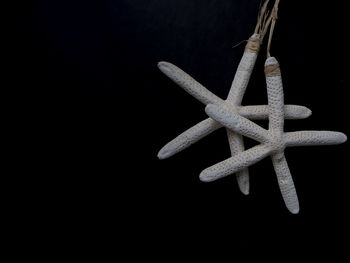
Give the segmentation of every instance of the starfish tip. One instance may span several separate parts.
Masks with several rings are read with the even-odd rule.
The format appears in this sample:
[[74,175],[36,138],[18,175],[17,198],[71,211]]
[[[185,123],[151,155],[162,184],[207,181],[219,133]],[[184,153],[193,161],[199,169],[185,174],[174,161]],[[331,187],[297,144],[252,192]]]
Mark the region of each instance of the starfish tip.
[[307,118],[310,117],[312,115],[312,111],[308,108],[305,107],[304,115],[306,119]]
[[292,209],[289,209],[289,211],[293,214],[298,214],[300,210],[299,207],[296,207]]
[[216,110],[216,106],[213,104],[208,104],[205,108],[205,112],[209,115],[211,113]]
[[222,120],[227,119],[228,113],[225,109],[217,105],[213,104],[208,104],[205,109],[205,111],[209,117],[210,117],[216,120]]
[[158,65],[157,65],[159,69],[163,71],[164,70],[165,70],[169,69],[170,63],[163,61],[158,62]]
[[244,194],[242,195],[247,195],[245,196],[249,195],[249,190],[242,190],[240,191]]
[[209,175],[208,174],[206,170],[202,171],[199,177],[200,179],[200,181],[205,182],[209,182],[213,181],[212,177]]
[[157,157],[161,160],[165,159],[171,156],[170,152],[168,151],[166,147],[163,147],[158,153]]
[[344,133],[340,133],[340,143],[343,143],[347,141],[347,137]]

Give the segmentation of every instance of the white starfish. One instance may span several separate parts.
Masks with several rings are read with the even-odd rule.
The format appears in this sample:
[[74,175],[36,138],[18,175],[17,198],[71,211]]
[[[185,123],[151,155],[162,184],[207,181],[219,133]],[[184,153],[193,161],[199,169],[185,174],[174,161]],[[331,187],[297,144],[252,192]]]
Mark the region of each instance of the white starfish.
[[299,213],[299,203],[294,185],[284,153],[285,147],[316,145],[330,145],[344,143],[347,139],[345,134],[339,132],[325,131],[311,131],[283,132],[285,109],[283,99],[283,90],[282,81],[278,61],[273,57],[266,59],[265,70],[267,86],[269,114],[269,129],[265,130],[256,124],[241,116],[235,111],[221,105],[209,104],[206,108],[206,114],[229,129],[260,142],[261,144],[249,149],[204,170],[200,175],[201,180],[207,182],[215,180],[239,171],[253,164],[270,155],[276,172],[280,189],[286,205],[290,212],[295,213]]
[[[228,96],[225,101],[215,95],[183,71],[171,63],[161,61],[158,65],[160,70],[177,84],[194,97],[206,105],[211,104],[216,104],[249,119],[254,120],[263,119],[267,119],[268,115],[268,105],[246,106],[240,106],[253,69],[255,64],[261,42],[259,34],[253,34],[247,43],[246,48],[237,70]],[[185,149],[194,143],[221,127],[222,125],[210,118],[208,118],[189,129],[184,132],[164,146],[158,153],[159,159],[165,159]],[[286,119],[301,119],[309,117],[312,111],[303,106],[291,105],[285,105],[284,111]],[[230,148],[232,156],[245,150],[244,145],[241,135],[227,129]],[[237,172],[237,180],[241,191],[245,194],[249,194],[249,179],[248,168]]]

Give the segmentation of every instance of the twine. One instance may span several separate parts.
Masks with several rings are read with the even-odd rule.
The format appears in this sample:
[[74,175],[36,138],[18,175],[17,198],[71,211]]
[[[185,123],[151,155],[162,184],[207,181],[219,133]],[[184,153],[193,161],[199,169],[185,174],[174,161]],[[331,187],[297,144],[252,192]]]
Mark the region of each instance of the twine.
[[280,0],[276,0],[271,14],[272,21],[271,23],[269,36],[267,48],[267,57],[271,57],[270,52],[272,37],[274,32],[276,21],[278,18],[278,7]]
[[281,73],[279,63],[274,64],[266,65],[264,70],[266,77],[281,76]]
[[249,38],[246,45],[245,50],[246,51],[248,51],[254,53],[258,53],[260,48],[261,43],[259,38]]

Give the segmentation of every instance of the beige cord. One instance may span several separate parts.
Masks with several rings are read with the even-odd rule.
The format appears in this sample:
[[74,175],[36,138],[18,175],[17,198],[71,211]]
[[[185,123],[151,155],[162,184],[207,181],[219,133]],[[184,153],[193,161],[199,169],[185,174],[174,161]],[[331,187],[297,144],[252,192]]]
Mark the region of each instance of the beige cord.
[[281,74],[280,67],[278,63],[274,64],[266,65],[264,69],[266,77],[281,76]]
[[259,38],[249,38],[248,40],[244,40],[233,46],[233,48],[234,48],[240,45],[245,42],[247,42],[245,50],[247,50],[254,53],[258,53],[261,44],[265,35],[270,24],[273,19],[274,13],[269,14],[269,12],[267,9],[268,4],[271,0],[265,0],[264,4],[260,7],[260,11],[258,17],[258,19],[254,33],[259,35]]
[[272,14],[272,20],[270,30],[268,42],[267,51],[267,56],[268,58],[271,57],[270,51],[272,38],[275,27],[276,22],[278,18],[278,7],[280,0],[276,0],[273,8],[271,16]]

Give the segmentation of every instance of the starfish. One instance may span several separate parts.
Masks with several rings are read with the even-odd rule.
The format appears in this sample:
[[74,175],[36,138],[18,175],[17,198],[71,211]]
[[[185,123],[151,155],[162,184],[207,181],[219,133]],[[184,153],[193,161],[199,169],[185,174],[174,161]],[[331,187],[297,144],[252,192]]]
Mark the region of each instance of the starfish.
[[201,172],[200,177],[201,181],[210,182],[239,171],[257,162],[270,155],[272,160],[277,177],[280,189],[285,203],[288,209],[292,213],[299,213],[299,204],[294,184],[284,153],[285,147],[319,145],[332,145],[344,143],[347,139],[346,135],[340,132],[326,131],[306,131],[284,132],[284,123],[285,111],[282,80],[279,65],[277,61],[274,57],[269,57],[265,63],[265,71],[268,97],[269,117],[269,126],[268,130],[263,128],[232,110],[219,104],[210,104],[206,106],[206,112],[210,117],[229,129],[260,142],[261,144],[251,148],[206,169]]
[[[159,62],[158,66],[161,71],[186,91],[205,105],[212,104],[218,105],[251,120],[268,119],[268,105],[246,106],[242,106],[241,103],[253,69],[256,61],[262,39],[261,35],[255,33],[249,39],[246,46],[245,51],[237,69],[230,91],[226,100],[223,100],[208,90],[202,85],[186,73],[179,68],[172,64],[167,62]],[[211,118],[207,118],[181,134],[167,144],[158,152],[158,159],[165,159],[183,150],[223,126]],[[309,117],[312,111],[303,106],[293,105],[284,105],[285,119],[301,119]],[[232,157],[233,156],[245,150],[242,136],[227,128],[227,133]],[[242,193],[249,194],[249,176],[248,169],[244,169],[237,172],[237,179],[239,187]]]

